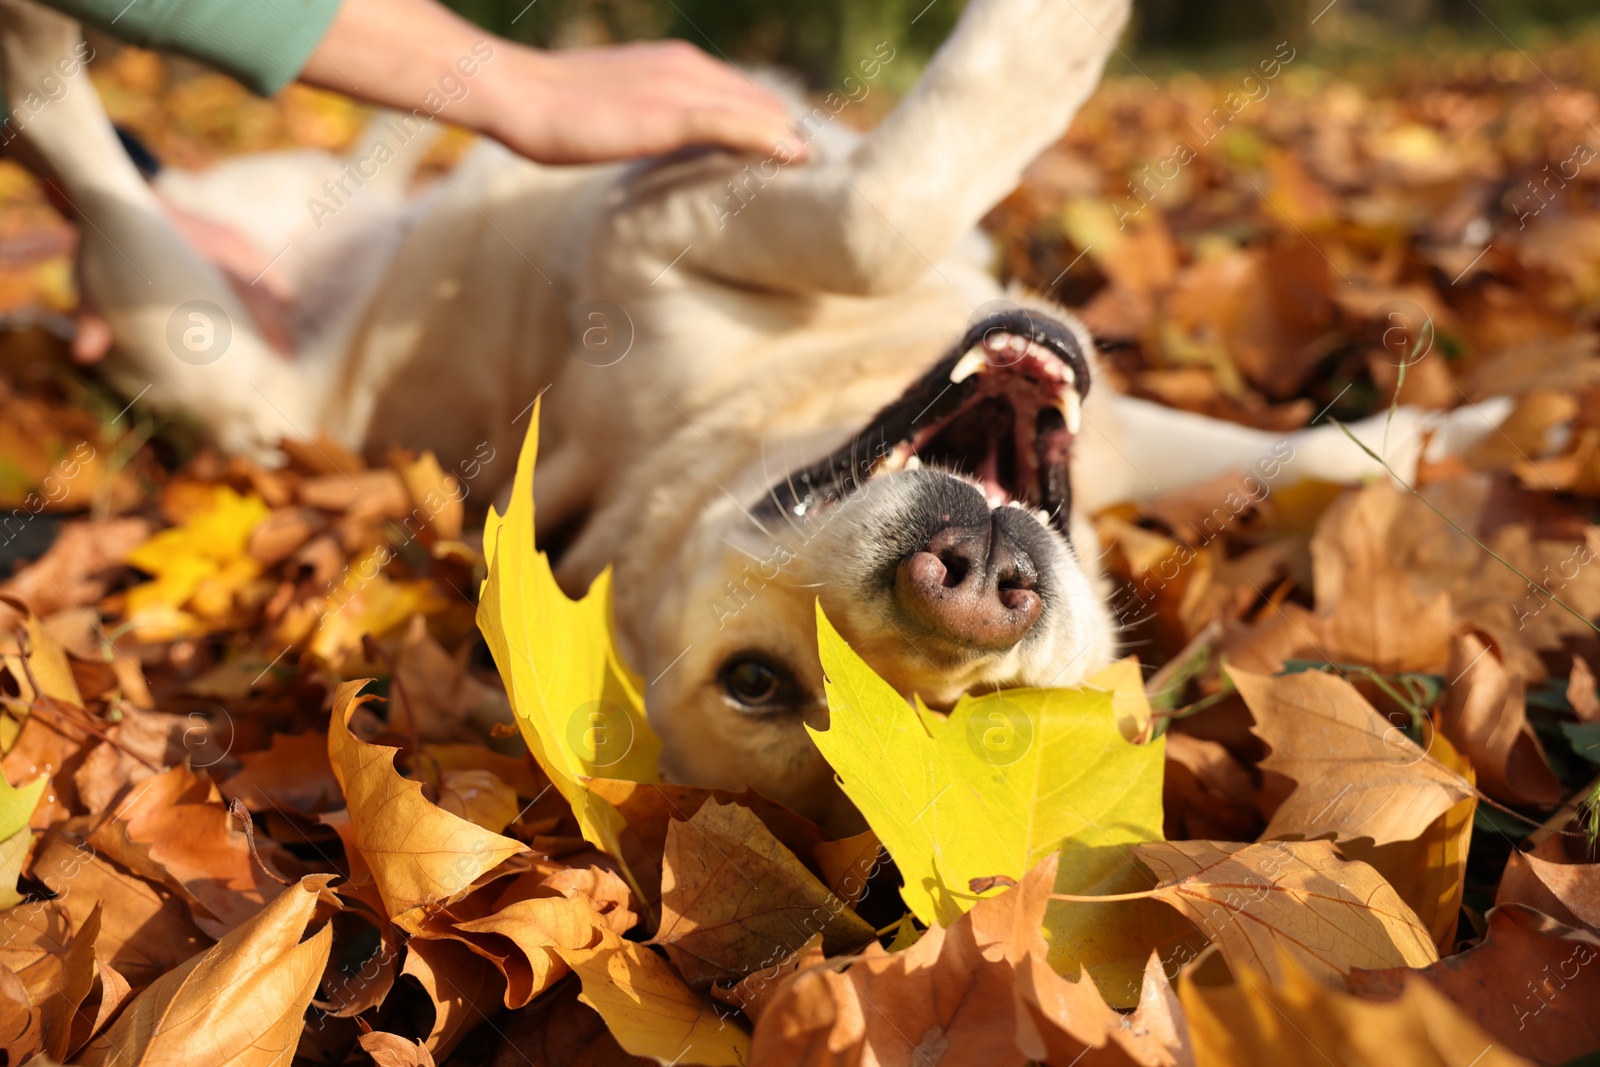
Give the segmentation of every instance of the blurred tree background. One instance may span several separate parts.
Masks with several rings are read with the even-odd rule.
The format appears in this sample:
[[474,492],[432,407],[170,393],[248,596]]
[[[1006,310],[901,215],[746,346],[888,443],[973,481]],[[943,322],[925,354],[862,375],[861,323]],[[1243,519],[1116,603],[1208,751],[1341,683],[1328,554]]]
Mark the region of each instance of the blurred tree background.
[[[905,89],[960,15],[963,0],[684,0],[445,0],[464,15],[502,35],[549,48],[661,37],[685,38],[710,52],[749,65],[779,65],[800,74],[812,88],[823,88],[848,75],[877,42],[887,40],[910,62],[897,62],[884,71],[891,89]],[[1501,47],[1504,37],[1537,28],[1557,33],[1596,16],[1594,0],[1332,0],[1153,0],[1135,0],[1133,52],[1139,54],[1231,53],[1235,49],[1283,39],[1332,46],[1375,42],[1439,44],[1440,36]]]

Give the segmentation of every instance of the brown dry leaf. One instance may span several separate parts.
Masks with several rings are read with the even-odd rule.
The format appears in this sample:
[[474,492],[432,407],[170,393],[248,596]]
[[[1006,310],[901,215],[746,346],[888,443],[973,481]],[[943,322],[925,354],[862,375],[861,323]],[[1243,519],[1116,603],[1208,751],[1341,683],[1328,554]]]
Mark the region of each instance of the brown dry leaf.
[[1580,657],[1574,657],[1566,693],[1568,700],[1580,721],[1586,723],[1600,723],[1600,697],[1597,693],[1596,680],[1586,661]]
[[465,1034],[502,1005],[505,982],[494,966],[458,941],[413,938],[407,945],[402,974],[415,978],[434,1004],[435,1016],[423,1043],[436,1058],[444,1059]]
[[1165,980],[1159,966],[1147,977],[1152,1003],[1145,1012],[1128,1021],[1110,1009],[1087,974],[1075,982],[1062,978],[1046,965],[1041,926],[1058,860],[1051,855],[1006,892],[979,901],[949,929],[933,926],[912,947],[890,955],[874,945],[852,961],[808,964],[784,978],[775,992],[740,987],[741,996],[763,999],[751,1062],[775,1065],[881,1063],[910,1067],[931,1062],[1020,1066],[1031,1060],[1060,1064],[1170,1064],[1186,1062],[1179,1027],[1161,1018],[1173,1006],[1161,995]]
[[[1365,838],[1339,842],[1339,850],[1345,858],[1369,864],[1390,884],[1430,930],[1436,947],[1442,955],[1453,950],[1465,882],[1466,868],[1478,799],[1471,797],[1456,803],[1431,823],[1416,839],[1374,846]],[[1442,735],[1434,735],[1428,754],[1448,770],[1454,770],[1470,784],[1474,781],[1472,767]]]
[[519,842],[487,831],[425,800],[421,783],[403,778],[393,766],[396,749],[362,742],[351,733],[347,722],[368,697],[358,697],[365,680],[342,683],[335,692],[328,738],[328,759],[346,797],[355,845],[371,874],[388,916],[394,918],[414,908],[453,898],[506,858],[529,850]]
[[[519,1009],[569,972],[557,947],[588,948],[593,942],[596,922],[617,934],[626,934],[638,920],[629,906],[631,893],[616,873],[601,867],[559,868],[551,872],[541,864],[488,899],[484,893],[452,908],[449,925],[434,924],[418,931],[421,936],[456,938],[499,968],[506,980],[505,1005]],[[467,910],[478,902],[477,918],[456,914]]]
[[142,988],[205,947],[208,939],[189,917],[189,912],[179,898],[123,871],[96,853],[86,841],[57,827],[46,834],[35,852],[31,873],[57,895],[56,902],[23,905],[4,914],[7,950],[0,950],[0,963],[14,967],[21,966],[13,952],[22,952],[27,945],[62,945],[71,929],[80,929],[92,908],[102,909],[101,926],[96,942],[97,955],[123,975],[134,988]]
[[391,727],[403,736],[411,733],[414,719],[416,734],[426,741],[462,741],[479,736],[472,724],[472,713],[496,701],[497,694],[477,680],[467,669],[466,648],[453,657],[432,637],[422,615],[411,618],[395,658],[396,699],[391,714]]
[[39,1005],[41,1036],[44,1054],[57,1061],[65,1061],[76,1048],[71,1041],[81,1007],[91,994],[96,974],[95,942],[100,928],[101,908],[97,905],[74,936],[66,951],[53,961],[56,965],[47,982],[47,991]]
[[[87,843],[135,873],[161,883],[179,893],[193,907],[195,922],[212,937],[219,937],[254,915],[283,890],[281,885],[255,862],[246,838],[211,779],[179,765],[138,785],[109,820],[96,817]],[[294,857],[269,839],[258,841],[258,852],[281,874],[298,872]]]
[[302,734],[273,734],[269,749],[240,755],[241,769],[218,787],[225,797],[240,799],[252,813],[282,809],[308,815],[334,810],[343,805],[342,795],[329,763],[327,740],[321,733],[310,732]]
[[1523,679],[1510,673],[1477,634],[1467,633],[1453,639],[1446,697],[1439,714],[1441,730],[1470,760],[1477,771],[1478,782],[1486,793],[1506,803],[1552,806],[1562,800],[1562,786],[1548,763],[1542,746],[1526,718]]
[[[28,704],[43,697],[81,709],[83,702],[67,654],[58,642],[45,631],[39,618],[30,613],[24,613],[26,618],[0,634],[0,676],[8,677],[18,700]],[[20,627],[26,644],[19,642],[17,631]],[[25,664],[22,651],[25,646],[28,653]],[[17,603],[9,604],[10,610],[16,610]]]
[[635,942],[628,941],[591,919],[585,919],[600,936],[590,947],[573,949],[564,946],[575,938],[558,935],[557,951],[583,982],[582,1000],[600,1013],[618,1044],[631,1055],[653,1057],[660,1061],[720,1067],[751,1062],[750,1037],[736,1021],[722,1017],[713,1004],[685,985],[664,959]]
[[867,830],[859,834],[817,845],[813,852],[823,883],[853,907],[862,897],[872,876],[882,864],[884,854],[880,840],[873,831]]
[[466,490],[455,476],[444,472],[432,452],[426,452],[413,462],[400,458],[396,465],[413,506],[412,514],[407,517],[407,532],[413,520],[420,520],[430,527],[439,540],[458,541],[461,535]]
[[620,837],[622,859],[637,877],[647,905],[659,902],[660,886],[659,876],[670,823],[690,819],[707,800],[736,804],[752,810],[780,842],[798,857],[814,856],[814,849],[827,839],[819,826],[749,789],[741,793],[672,783],[644,783],[620,779],[586,778],[585,787],[618,810],[627,825]]
[[370,1056],[377,1067],[435,1067],[435,1060],[422,1041],[403,1038],[396,1034],[378,1031],[361,1035],[359,1045]]
[[1179,996],[1186,1013],[1197,1063],[1205,1067],[1241,1067],[1245,1065],[1306,1065],[1332,1063],[1347,1067],[1529,1067],[1529,1062],[1499,1047],[1494,1039],[1424,980],[1409,978],[1401,996],[1392,1004],[1377,1004],[1325,987],[1287,956],[1281,960],[1281,977],[1270,979],[1256,971],[1239,974],[1236,985],[1203,986],[1187,975],[1180,984]]
[[502,832],[516,817],[520,808],[515,791],[491,771],[478,769],[452,770],[440,772],[438,807],[494,833]]
[[1592,966],[1600,955],[1600,935],[1564,925],[1524,905],[1510,904],[1493,908],[1487,916],[1488,930],[1481,943],[1420,971],[1382,970],[1351,974],[1351,991],[1368,996],[1392,997],[1420,977],[1440,991],[1505,1049],[1540,1063],[1559,1064],[1600,1051],[1600,967]]
[[1319,624],[1314,640],[1334,661],[1365,664],[1387,675],[1407,671],[1434,672],[1442,670],[1449,655],[1448,637],[1454,622],[1449,594],[1419,595],[1409,576],[1396,565],[1387,538],[1400,497],[1392,488],[1387,492],[1364,491],[1347,494],[1326,511],[1311,541],[1313,580]]
[[327,924],[306,940],[301,940],[332,875],[310,875],[300,881],[210,949],[162,976],[134,999],[105,1033],[91,1042],[78,1062],[87,1067],[160,1062],[254,1065],[289,1065],[304,1027],[304,1016],[327,960],[333,932]]
[[748,808],[710,800],[686,822],[674,821],[668,826],[662,870],[661,921],[656,938],[689,985],[727,984],[791,956],[814,934],[822,934],[825,954],[837,956],[872,941],[875,930],[801,864]]
[[1264,823],[1254,804],[1256,789],[1247,771],[1221,743],[1170,730],[1165,736],[1167,742],[1163,784],[1164,834],[1169,839],[1252,839],[1260,835]]
[[1353,967],[1424,966],[1439,959],[1431,934],[1393,889],[1368,865],[1341,859],[1330,841],[1265,842],[1250,844],[1182,841],[1145,843],[1132,846],[1138,858],[1162,880],[1152,895],[1178,909],[1217,946],[1236,975],[1247,968],[1265,972],[1274,981],[1282,981],[1284,955],[1320,979],[1336,982]]
[[1346,680],[1314,670],[1268,677],[1230,668],[1230,674],[1256,721],[1252,731],[1272,748],[1260,766],[1292,778],[1298,786],[1274,813],[1263,838],[1297,835],[1308,837],[1334,832],[1342,840],[1365,836],[1380,845],[1414,838],[1451,807],[1474,795],[1472,783],[1423,752],[1398,726],[1384,719]]
[[[149,523],[137,517],[78,521],[67,524],[44,554],[0,585],[0,593],[21,600],[36,616],[49,616],[62,609],[92,604],[104,596],[126,553],[150,537]],[[16,623],[14,610],[0,605],[0,630],[10,630]]]
[[1586,926],[1600,933],[1600,864],[1577,864],[1552,861],[1535,853],[1513,851],[1502,875],[1495,899],[1496,905],[1515,903],[1528,905],[1563,923]]

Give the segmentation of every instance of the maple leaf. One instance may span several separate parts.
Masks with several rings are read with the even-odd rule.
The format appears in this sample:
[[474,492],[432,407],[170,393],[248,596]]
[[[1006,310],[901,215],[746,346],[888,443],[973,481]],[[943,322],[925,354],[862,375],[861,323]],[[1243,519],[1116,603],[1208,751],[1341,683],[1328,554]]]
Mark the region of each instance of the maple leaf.
[[1389,884],[1367,864],[1340,859],[1330,841],[1238,843],[1184,841],[1134,845],[1135,854],[1162,880],[1151,894],[1178,909],[1218,947],[1236,975],[1245,967],[1265,972],[1273,982],[1284,979],[1286,957],[1316,976],[1333,980],[1357,966],[1424,966],[1439,959],[1430,933]]
[[1475,795],[1472,784],[1458,772],[1445,767],[1407,737],[1403,729],[1381,716],[1346,680],[1316,670],[1277,676],[1258,675],[1234,668],[1228,671],[1255,719],[1253,731],[1273,749],[1260,765],[1292,778],[1298,786],[1275,812],[1262,837],[1313,836],[1333,831],[1341,838],[1368,837],[1378,844],[1415,838],[1434,820],[1457,803]]
[[354,843],[372,876],[388,916],[395,919],[414,909],[452,898],[469,888],[477,878],[511,856],[528,850],[522,843],[490,832],[425,800],[421,783],[401,777],[392,764],[398,749],[362,742],[349,731],[348,719],[367,698],[358,695],[366,680],[342,683],[336,690],[328,737],[328,758],[347,802]]
[[620,660],[611,623],[609,570],[600,574],[581,601],[571,601],[557,585],[547,556],[535,548],[533,486],[540,407],[535,403],[504,517],[490,509],[483,540],[489,574],[482,586],[476,620],[492,652],[528,748],[558,790],[572,806],[585,839],[616,856],[622,855],[619,839],[625,822],[611,805],[584,788],[583,778],[597,776],[647,782],[657,780],[660,744],[645,719],[639,685]]
[[1090,887],[1127,862],[1118,846],[1160,838],[1163,743],[1131,745],[1118,729],[1112,692],[1103,689],[1017,690],[960,699],[947,718],[910,704],[872,671],[830,624],[818,606],[816,621],[831,716],[827,731],[809,730],[820,751],[840,776],[843,789],[881,839],[904,876],[903,899],[922,922],[951,924],[974,902],[967,888],[973,879],[999,875],[1017,879],[1047,855],[1060,849],[1063,869],[1072,871],[1068,886]]
[[152,575],[154,580],[133,587],[126,593],[126,615],[142,640],[160,641],[203,634],[227,615],[234,595],[260,574],[261,566],[245,552],[251,532],[270,515],[267,505],[256,495],[242,496],[225,485],[209,487],[209,497],[178,526],[161,531],[128,553],[125,561]]
[[668,826],[663,864],[661,924],[656,938],[690,986],[732,981],[793,954],[814,934],[822,935],[824,951],[834,956],[872,941],[875,930],[801,864],[747,808],[713,801],[703,805],[687,822],[674,820]]

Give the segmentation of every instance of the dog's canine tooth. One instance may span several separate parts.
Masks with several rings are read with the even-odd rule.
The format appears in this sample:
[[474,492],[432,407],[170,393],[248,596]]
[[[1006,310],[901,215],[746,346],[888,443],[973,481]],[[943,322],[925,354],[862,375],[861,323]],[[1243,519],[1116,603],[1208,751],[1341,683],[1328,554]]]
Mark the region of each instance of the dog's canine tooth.
[[1066,429],[1070,434],[1077,435],[1081,426],[1081,399],[1075,388],[1070,385],[1058,395],[1055,405],[1062,413]]
[[980,349],[975,348],[965,353],[952,370],[949,378],[950,384],[959,384],[974,374],[983,372],[988,364]]
[[917,455],[913,454],[906,459],[903,470],[919,470],[922,466],[920,459]]

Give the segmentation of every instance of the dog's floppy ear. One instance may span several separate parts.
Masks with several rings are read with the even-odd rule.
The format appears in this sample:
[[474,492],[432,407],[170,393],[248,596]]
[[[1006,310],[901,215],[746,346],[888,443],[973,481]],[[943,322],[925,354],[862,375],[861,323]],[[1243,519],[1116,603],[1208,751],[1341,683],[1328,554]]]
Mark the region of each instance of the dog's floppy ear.
[[644,229],[661,235],[664,258],[683,256],[689,266],[739,284],[786,290],[864,295],[898,290],[930,268],[1016,184],[1027,164],[1061,135],[1096,84],[1128,16],[1129,0],[973,0],[913,91],[846,159],[825,164],[752,167],[762,181],[734,218],[726,218],[702,187],[684,193],[695,201],[688,212],[681,203],[667,212],[674,223]]

